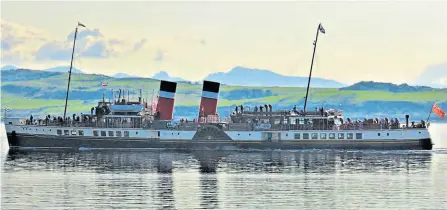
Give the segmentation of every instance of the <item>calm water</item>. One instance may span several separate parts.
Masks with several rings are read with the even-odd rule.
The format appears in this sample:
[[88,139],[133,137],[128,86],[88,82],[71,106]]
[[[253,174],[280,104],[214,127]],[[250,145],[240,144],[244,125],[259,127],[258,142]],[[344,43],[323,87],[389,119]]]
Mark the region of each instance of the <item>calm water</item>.
[[206,152],[184,153],[149,151],[85,151],[76,153],[62,152],[37,152],[9,153],[5,145],[4,129],[2,127],[2,144],[1,209],[157,209],[161,208],[180,209],[214,208],[219,209],[423,209],[447,209],[447,125],[433,125],[431,132],[436,144],[434,151],[335,151],[323,150],[287,152],[240,152],[210,153]]

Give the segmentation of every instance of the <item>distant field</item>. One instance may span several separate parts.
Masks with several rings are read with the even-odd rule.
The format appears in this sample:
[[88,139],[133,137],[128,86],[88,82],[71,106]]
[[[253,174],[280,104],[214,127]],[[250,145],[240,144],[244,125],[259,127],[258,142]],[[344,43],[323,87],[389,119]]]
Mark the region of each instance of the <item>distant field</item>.
[[[311,88],[309,95],[309,107],[325,105],[339,107],[352,112],[376,112],[380,110],[387,112],[420,112],[422,116],[436,100],[444,107],[447,100],[447,90],[437,90],[420,92],[394,93],[386,91],[358,90],[341,90],[333,88]],[[2,72],[1,106],[26,112],[27,110],[42,113],[62,113],[64,105],[68,74],[64,73],[55,73],[21,70],[14,72]],[[146,78],[128,78],[118,79],[100,75],[73,74],[70,90],[69,112],[88,112],[92,106],[96,105],[97,101],[102,99],[103,92],[107,101],[111,97],[112,88],[117,96],[116,91],[121,88],[126,90],[125,94],[127,99],[127,90],[131,91],[131,100],[137,100],[139,88],[143,90],[143,98],[152,98],[152,91],[158,91],[160,81]],[[250,106],[261,104],[271,104],[276,107],[291,108],[295,105],[301,108],[304,102],[305,88],[299,87],[247,87],[222,85],[220,91],[219,107],[232,107],[243,104]],[[202,86],[200,84],[178,83],[175,106],[190,107],[196,108],[199,104]],[[100,85],[103,81],[108,83],[108,87],[104,88]],[[385,111],[383,107],[387,107]]]

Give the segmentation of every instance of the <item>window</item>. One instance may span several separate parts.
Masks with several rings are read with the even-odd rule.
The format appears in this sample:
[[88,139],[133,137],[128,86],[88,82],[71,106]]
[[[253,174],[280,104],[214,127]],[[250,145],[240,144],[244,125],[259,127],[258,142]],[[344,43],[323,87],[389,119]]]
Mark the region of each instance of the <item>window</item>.
[[106,131],[101,131],[101,136],[106,136]]
[[311,136],[312,139],[318,139],[318,134],[316,133],[312,133]]
[[387,136],[389,136],[389,133],[387,133]]
[[108,131],[108,133],[109,137],[113,137],[114,135],[114,131]]
[[94,130],[93,133],[94,136],[98,136],[98,131],[96,130]]
[[300,139],[300,133],[295,133],[294,135],[294,139]]
[[129,137],[129,131],[124,131],[124,135],[125,137]]
[[84,134],[83,130],[78,130],[78,135],[80,136],[84,136]]
[[57,130],[57,134],[60,135],[62,135],[62,130]]
[[320,135],[320,139],[326,139],[327,138],[326,133],[321,133]]
[[309,139],[309,134],[308,133],[304,133],[303,135],[303,139]]
[[64,130],[64,135],[69,135],[69,130]]
[[329,139],[335,139],[335,133],[330,133],[329,135]]
[[71,133],[71,135],[76,135],[77,134],[76,130],[72,130]]
[[347,139],[353,139],[353,133],[348,133],[347,135]]
[[338,139],[344,139],[344,133],[339,133],[338,135]]
[[121,131],[116,131],[116,137],[121,137]]
[[158,133],[158,137],[160,137],[160,131],[156,132]]
[[362,139],[362,133],[356,133],[356,139]]
[[378,133],[378,136],[380,136],[380,133]]

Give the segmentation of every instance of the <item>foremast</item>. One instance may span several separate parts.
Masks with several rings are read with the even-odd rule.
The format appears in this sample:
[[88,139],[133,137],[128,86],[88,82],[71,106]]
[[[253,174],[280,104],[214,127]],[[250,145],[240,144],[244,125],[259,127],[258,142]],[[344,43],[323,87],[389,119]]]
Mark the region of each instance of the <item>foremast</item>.
[[66,114],[68,98],[69,91],[70,87],[71,75],[73,63],[75,47],[77,35],[78,29],[80,27],[84,27],[86,26],[78,22],[77,27],[76,25],[75,31],[73,45],[72,53],[71,58],[69,73],[68,83],[67,88],[65,104],[64,111],[64,119],[66,118]]
[[306,92],[305,100],[304,104],[304,108],[303,111],[306,112],[306,108],[308,96],[308,94],[310,83],[312,72],[313,65],[315,53],[316,52],[316,48],[318,39],[319,33],[320,32],[324,34],[325,34],[325,30],[321,24],[321,22],[318,26],[316,36],[316,38],[313,44],[314,46],[312,58],[310,69],[310,71],[308,81]]

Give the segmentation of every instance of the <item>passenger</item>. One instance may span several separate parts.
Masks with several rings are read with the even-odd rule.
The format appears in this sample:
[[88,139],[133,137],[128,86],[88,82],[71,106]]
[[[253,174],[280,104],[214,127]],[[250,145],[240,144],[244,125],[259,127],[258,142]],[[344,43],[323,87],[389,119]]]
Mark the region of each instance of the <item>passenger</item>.
[[259,111],[258,110],[258,108],[255,104],[254,111],[255,112]]
[[235,107],[235,112],[238,113],[238,106]]
[[260,110],[260,112],[263,112],[263,106],[259,106]]
[[270,112],[272,112],[272,105],[271,104],[267,105],[269,106]]
[[241,113],[242,113],[244,109],[243,105],[240,105]]

